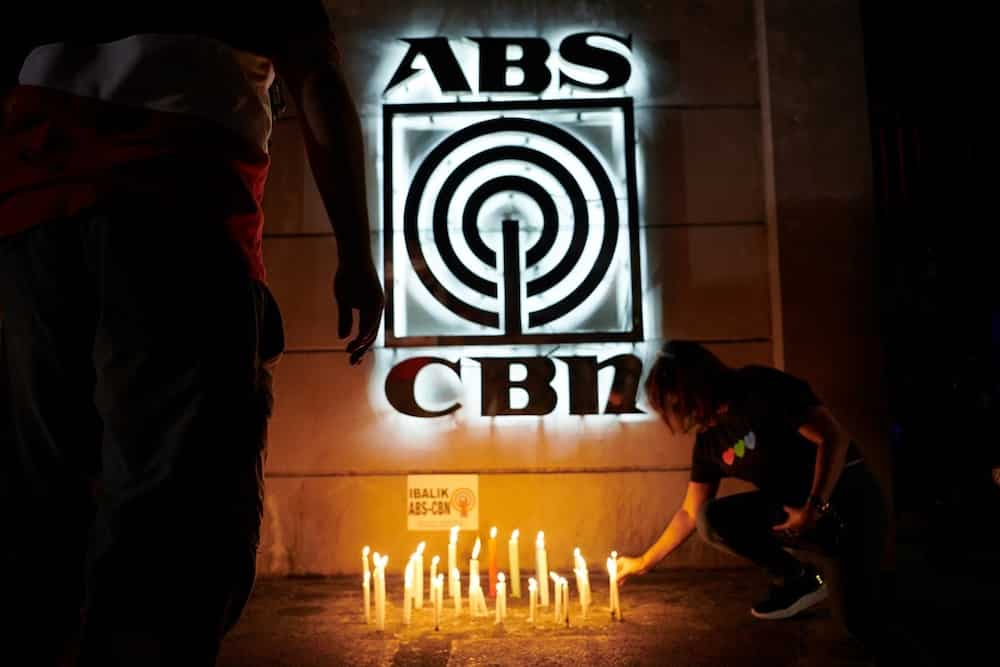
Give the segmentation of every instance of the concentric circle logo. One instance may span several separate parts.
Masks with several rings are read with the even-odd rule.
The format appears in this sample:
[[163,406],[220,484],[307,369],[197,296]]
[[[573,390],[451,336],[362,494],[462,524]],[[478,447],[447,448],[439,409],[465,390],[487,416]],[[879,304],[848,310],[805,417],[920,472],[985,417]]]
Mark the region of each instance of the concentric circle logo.
[[440,344],[504,344],[636,340],[641,338],[632,112],[630,100],[593,100],[566,110],[566,103],[504,104],[423,105],[386,107],[386,221],[386,273],[388,286],[387,342],[389,346]]

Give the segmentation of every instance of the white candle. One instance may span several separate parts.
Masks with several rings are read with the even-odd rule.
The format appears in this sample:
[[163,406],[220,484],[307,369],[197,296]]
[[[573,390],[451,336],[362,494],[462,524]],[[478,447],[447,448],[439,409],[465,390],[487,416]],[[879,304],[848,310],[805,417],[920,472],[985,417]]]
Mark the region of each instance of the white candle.
[[363,567],[363,584],[364,612],[366,624],[371,622],[371,572],[369,566],[369,557],[370,550],[369,546],[365,546],[362,551]]
[[414,574],[415,581],[414,586],[415,607],[418,609],[423,609],[424,588],[423,583],[424,572],[423,555],[425,548],[425,542],[421,542],[418,546],[415,556],[416,560],[416,566]]
[[505,617],[506,587],[505,574],[501,572],[497,574],[496,595],[496,599],[495,622],[498,624],[502,623]]
[[517,598],[521,598],[519,560],[519,530],[515,529],[512,533],[508,543],[510,579],[511,596]]
[[606,561],[609,574],[610,592],[610,612],[613,620],[616,616],[620,619],[620,609],[618,595],[617,568],[617,552],[613,551],[610,558]]
[[575,571],[577,578],[578,592],[580,597],[581,611],[583,617],[585,618],[590,604],[590,599],[589,576],[585,559],[582,556],[580,549],[577,547],[574,551]]
[[404,576],[403,625],[409,625],[411,620],[413,596],[415,560],[412,556],[405,569]]
[[547,557],[544,541],[544,532],[539,530],[536,540],[536,575],[538,582],[540,598],[540,606],[547,607],[549,603],[548,586],[548,582],[549,576],[548,572]]
[[469,601],[470,615],[475,616],[481,615],[484,604],[479,601],[482,594],[480,580],[479,563],[478,559],[481,549],[481,541],[477,536],[470,561],[469,590]]
[[455,581],[450,575],[457,567],[457,539],[459,530],[459,526],[452,526],[448,548],[448,561],[449,583],[449,595],[454,598],[456,594]]
[[385,625],[386,602],[385,597],[386,592],[385,585],[385,570],[389,560],[388,556],[381,556],[376,552],[373,559],[375,578],[375,593],[376,623],[378,631],[384,631]]
[[452,569],[451,582],[451,586],[453,594],[455,616],[457,617],[461,614],[462,606],[462,599],[460,573],[457,567]]
[[565,578],[561,578],[561,586],[562,606],[563,614],[566,626],[569,627],[569,591],[568,580]]
[[442,606],[441,602],[442,598],[443,582],[443,578],[439,575],[435,575],[430,581],[431,595],[431,599],[433,607],[434,622],[435,630],[439,630],[440,626]]
[[366,570],[363,574],[363,588],[364,610],[364,615],[366,624],[371,624],[371,593],[370,589],[371,579],[371,572]]
[[562,608],[561,610],[562,595],[560,577],[556,572],[551,572],[550,575],[553,581],[554,611],[553,615],[554,621],[558,623],[562,620]]
[[538,593],[537,581],[533,578],[529,578],[529,614],[528,621],[534,624]]
[[439,556],[435,555],[432,559],[431,563],[430,574],[430,581],[434,581],[437,576],[437,570],[438,564],[440,560]]

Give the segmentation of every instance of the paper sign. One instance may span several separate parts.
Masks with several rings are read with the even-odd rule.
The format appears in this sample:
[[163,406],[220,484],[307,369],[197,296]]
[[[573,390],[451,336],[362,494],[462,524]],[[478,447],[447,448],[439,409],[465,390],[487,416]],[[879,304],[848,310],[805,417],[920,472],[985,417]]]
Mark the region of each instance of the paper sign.
[[456,525],[462,530],[479,530],[479,475],[409,475],[407,479],[407,495],[406,502],[409,531],[445,531]]

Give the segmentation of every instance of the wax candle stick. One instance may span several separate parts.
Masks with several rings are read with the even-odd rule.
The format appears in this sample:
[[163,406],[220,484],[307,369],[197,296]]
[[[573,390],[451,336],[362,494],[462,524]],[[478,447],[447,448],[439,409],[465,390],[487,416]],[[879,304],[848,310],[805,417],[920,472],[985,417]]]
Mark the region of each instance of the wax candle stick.
[[549,603],[548,586],[549,575],[548,570],[547,557],[544,540],[544,532],[539,530],[536,540],[536,576],[539,588],[540,607],[547,607]]
[[510,591],[513,598],[521,598],[519,558],[519,530],[515,529],[512,533],[508,543],[508,552],[510,576]]
[[432,558],[430,572],[430,577],[429,581],[434,581],[437,576],[437,572],[438,564],[440,560],[439,556],[436,555]]
[[562,620],[562,610],[561,606],[562,598],[562,592],[560,586],[560,576],[555,572],[551,572],[550,577],[553,581],[553,598],[554,602],[553,609],[553,620],[558,623]]
[[529,578],[529,615],[528,620],[531,624],[535,622],[535,618],[538,594],[538,588],[536,578]]
[[385,621],[386,603],[385,596],[386,592],[385,585],[385,570],[389,560],[388,556],[381,556],[376,552],[373,559],[374,568],[375,584],[376,628],[380,631],[384,631],[385,627]]
[[490,535],[488,543],[488,562],[489,582],[488,591],[491,598],[496,596],[497,573],[498,571],[496,559],[497,557],[497,546],[496,542],[497,530],[495,526],[490,528]]
[[457,542],[459,526],[452,526],[450,533],[450,538],[448,548],[448,562],[449,584],[449,596],[455,597],[456,593],[454,579],[449,575],[457,568]]
[[435,630],[438,631],[440,628],[443,600],[443,575],[436,575],[432,580],[432,596],[434,611]]
[[421,542],[418,546],[416,554],[416,565],[414,575],[415,581],[414,585],[415,607],[422,610],[424,599],[424,588],[423,584],[424,570],[423,554],[426,546],[425,542]]
[[462,598],[460,572],[457,567],[452,569],[451,583],[452,591],[452,595],[454,603],[454,611],[456,618],[461,614],[462,608]]
[[564,619],[566,627],[569,627],[570,623],[569,618],[569,591],[568,580],[565,578],[561,578],[561,585],[562,607]]
[[403,621],[404,625],[409,625],[411,621],[413,597],[415,561],[412,556],[404,570],[404,589],[403,612]]
[[362,551],[363,569],[363,587],[364,613],[366,624],[371,622],[371,572],[369,566],[369,557],[370,550],[369,546],[365,546]]
[[617,576],[617,552],[613,551],[607,562],[610,586],[610,608],[611,618],[621,620],[621,614],[620,609]]
[[501,624],[504,619],[504,604],[506,597],[506,585],[504,573],[500,572],[497,576],[496,591],[495,620],[495,624]]
[[371,624],[371,592],[370,588],[371,580],[371,571],[367,571],[363,573],[363,597],[365,624]]

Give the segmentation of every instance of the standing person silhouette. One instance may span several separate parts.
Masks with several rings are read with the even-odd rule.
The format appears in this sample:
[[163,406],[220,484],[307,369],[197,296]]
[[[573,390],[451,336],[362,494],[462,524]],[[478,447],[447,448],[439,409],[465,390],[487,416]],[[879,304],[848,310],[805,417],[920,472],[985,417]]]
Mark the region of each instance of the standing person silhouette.
[[347,347],[352,365],[360,362],[377,337],[384,297],[371,252],[359,115],[342,76],[327,14],[320,0],[201,2],[182,0],[167,3],[33,3],[3,25],[0,69],[0,304],[2,331],[0,506],[0,559],[8,576],[3,593],[5,654],[24,656],[19,664],[108,666],[213,665],[221,639],[238,619],[253,586],[262,506],[262,469],[271,403],[270,369],[284,347],[279,310],[266,286],[261,244],[263,221],[261,199],[267,174],[273,80],[279,74],[296,105],[311,167],[337,239],[339,259],[333,282],[342,339],[358,329]]

